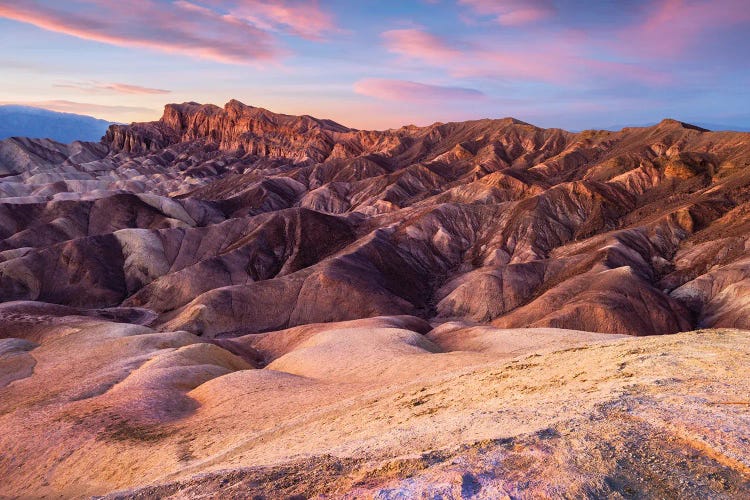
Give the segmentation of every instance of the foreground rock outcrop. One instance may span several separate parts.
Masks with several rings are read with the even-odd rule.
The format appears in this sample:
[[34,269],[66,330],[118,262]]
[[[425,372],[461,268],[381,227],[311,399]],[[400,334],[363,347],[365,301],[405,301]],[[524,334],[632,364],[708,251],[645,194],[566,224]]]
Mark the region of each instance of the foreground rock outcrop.
[[159,332],[136,323],[149,321],[141,310],[119,308],[94,312],[18,301],[0,306],[0,330],[12,337],[0,340],[0,447],[0,495],[14,497],[83,497],[109,494],[113,498],[190,498],[206,496],[228,498],[435,498],[533,498],[564,495],[581,498],[621,497],[743,498],[750,489],[749,383],[745,373],[750,359],[750,331],[710,330],[644,338],[556,329],[502,329],[450,321],[436,328],[413,316],[396,316],[300,326],[284,330],[211,341],[183,331]]

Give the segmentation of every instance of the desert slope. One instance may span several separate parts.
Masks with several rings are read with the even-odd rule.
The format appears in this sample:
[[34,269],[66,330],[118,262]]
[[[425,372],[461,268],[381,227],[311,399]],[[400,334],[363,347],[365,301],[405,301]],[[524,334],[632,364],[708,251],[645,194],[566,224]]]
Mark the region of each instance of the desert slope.
[[3,324],[17,337],[2,341],[3,381],[12,372],[14,380],[0,390],[2,432],[0,470],[4,479],[0,495],[85,497],[124,489],[137,498],[220,496],[395,498],[427,496],[495,498],[507,495],[523,498],[557,494],[591,497],[630,491],[645,495],[693,497],[739,496],[750,487],[748,385],[744,369],[750,362],[750,334],[742,330],[716,330],[643,338],[560,330],[510,330],[454,324],[435,331],[418,318],[399,316],[314,325],[235,338],[225,348],[186,332],[155,332],[150,328],[16,302],[2,308]]

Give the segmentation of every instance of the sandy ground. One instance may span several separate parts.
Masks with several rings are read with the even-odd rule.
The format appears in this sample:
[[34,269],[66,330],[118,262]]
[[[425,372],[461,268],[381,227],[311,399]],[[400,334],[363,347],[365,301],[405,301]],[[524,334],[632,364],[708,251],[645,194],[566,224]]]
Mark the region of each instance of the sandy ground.
[[62,318],[6,318],[5,329],[15,337],[0,340],[0,496],[59,498],[112,494],[120,497],[333,498],[452,498],[613,497],[748,498],[750,491],[750,331],[709,330],[666,336],[639,338],[552,329],[502,329],[447,323],[425,334],[425,325],[415,318],[396,317],[307,326],[235,339],[229,350],[185,332],[155,332],[147,327],[70,316]]

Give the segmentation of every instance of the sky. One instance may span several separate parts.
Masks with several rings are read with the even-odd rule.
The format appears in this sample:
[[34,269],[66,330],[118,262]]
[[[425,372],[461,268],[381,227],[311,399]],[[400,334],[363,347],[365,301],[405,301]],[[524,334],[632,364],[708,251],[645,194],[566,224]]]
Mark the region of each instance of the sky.
[[571,130],[654,123],[668,116],[688,122],[750,128],[750,0],[330,0],[310,1],[288,0],[0,0],[0,104],[24,104],[125,122],[158,120],[166,103],[193,101],[220,105],[232,99],[281,113],[308,114],[364,129],[394,128],[404,125],[511,116],[544,127],[559,127]]

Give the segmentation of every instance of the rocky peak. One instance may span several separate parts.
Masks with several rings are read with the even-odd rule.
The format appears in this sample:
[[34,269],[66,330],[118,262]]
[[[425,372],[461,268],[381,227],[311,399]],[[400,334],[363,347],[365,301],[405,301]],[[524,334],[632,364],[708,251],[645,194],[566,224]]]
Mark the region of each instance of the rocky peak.
[[248,105],[236,100],[231,100],[222,107],[191,102],[166,105],[161,119],[154,122],[111,126],[103,141],[114,152],[143,153],[181,142],[202,141],[216,145],[221,150],[233,150],[266,157],[280,157],[300,161],[321,161],[328,157],[334,145],[332,133],[346,133],[351,130],[330,120],[322,120],[307,116],[295,116],[274,113],[265,109]]
[[204,105],[194,102],[189,102],[180,104],[167,104],[164,109],[164,113],[159,121],[180,133],[187,128],[189,122],[197,115],[206,116],[214,115],[222,110],[216,105]]
[[[153,122],[111,126],[103,141],[113,153],[143,154],[180,143],[197,142],[222,151],[231,151],[259,157],[282,158],[297,163],[319,163],[331,158],[346,160],[362,154],[376,154],[405,161],[434,159],[450,151],[458,145],[471,151],[481,163],[499,166],[512,164],[518,157],[530,152],[536,158],[555,156],[572,144],[598,136],[574,134],[558,129],[543,129],[511,117],[460,122],[436,123],[425,127],[411,126],[383,131],[357,131],[330,120],[304,115],[299,116],[275,113],[263,108],[247,105],[233,98],[222,107],[192,102],[166,105],[161,119]],[[613,136],[612,141],[627,138],[629,142],[646,142],[654,145],[654,150],[680,149],[683,138],[706,130],[674,119],[666,119],[651,127],[623,129],[622,134]],[[534,161],[532,157],[524,157],[522,163]],[[585,143],[579,143],[578,148],[589,148]],[[468,156],[463,152],[460,157],[466,160]]]
[[671,128],[669,129],[679,128],[698,131],[701,132],[708,132],[709,130],[698,126],[683,122],[670,118],[665,118],[656,125],[656,129],[664,129]]

